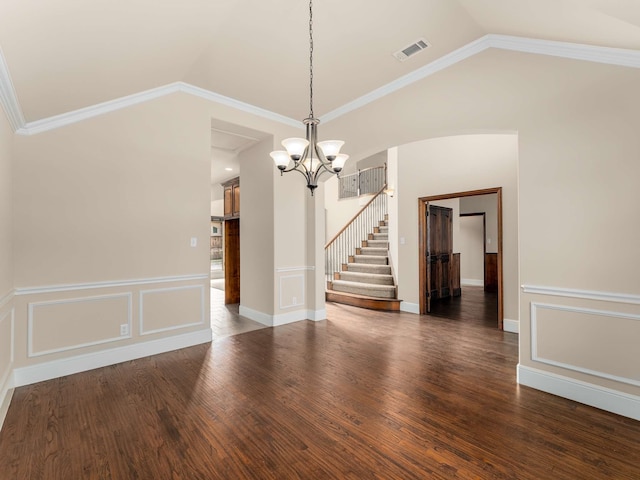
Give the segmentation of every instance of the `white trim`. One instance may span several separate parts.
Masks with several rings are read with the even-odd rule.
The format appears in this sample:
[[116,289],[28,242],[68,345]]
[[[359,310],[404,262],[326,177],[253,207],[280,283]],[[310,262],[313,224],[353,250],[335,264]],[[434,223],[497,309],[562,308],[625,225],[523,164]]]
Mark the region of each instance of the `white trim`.
[[293,312],[282,314],[277,314],[272,317],[272,322],[271,326],[280,326],[306,320],[308,319],[308,314],[306,310],[298,310]]
[[273,315],[272,326],[280,326],[301,321],[307,321],[307,320],[316,322],[328,319],[327,318],[326,311],[325,309],[315,311],[311,310],[300,310],[284,314]]
[[565,363],[542,357],[538,355],[537,314],[538,309],[543,309],[554,310],[608,317],[620,318],[640,321],[640,315],[629,314],[625,313],[574,307],[561,305],[556,305],[531,302],[530,306],[531,326],[531,354],[532,360],[542,363],[610,380],[640,387],[640,380],[631,378],[614,375],[604,372],[581,367],[576,365]]
[[25,121],[10,74],[6,61],[1,49],[0,50],[0,102],[5,112],[10,125],[14,131],[17,131],[25,125]]
[[581,60],[635,68],[640,68],[640,51],[636,50],[605,47],[537,39],[504,35],[488,34],[418,69],[364,95],[320,117],[321,122],[326,123],[425,78],[486,50],[492,48]]
[[216,93],[184,82],[178,82],[180,86],[180,91],[186,93],[217,103],[225,105],[238,110],[271,120],[279,123],[298,128],[302,128],[302,122],[268,110],[228,97]]
[[640,304],[640,295],[620,293],[583,290],[544,286],[522,285],[522,293],[556,296],[613,302],[631,304]]
[[[139,333],[141,336],[163,332],[176,330],[203,324],[205,323],[205,287],[202,285],[187,285],[189,286],[171,287],[157,289],[143,290],[139,291]],[[144,295],[150,293],[187,290],[189,289],[200,289],[200,321],[187,324],[183,324],[152,330],[144,331]]]
[[10,387],[10,380],[14,359],[15,339],[14,335],[15,321],[15,309],[11,309],[0,316],[0,324],[8,318],[10,319],[10,327],[9,350],[9,363],[5,371],[0,375],[0,391],[4,392],[8,388]]
[[565,58],[633,68],[640,68],[640,51],[636,50],[572,43],[506,35],[490,34],[486,36],[489,45],[493,48]]
[[482,279],[464,279],[464,278],[460,280],[461,287],[462,286],[484,286],[484,280]]
[[[636,50],[605,47],[494,34],[488,34],[418,69],[341,106],[320,117],[321,122],[326,123],[427,77],[486,50],[492,48],[587,61],[633,68],[640,68],[640,51]],[[302,128],[301,122],[265,109],[180,81],[58,115],[26,123],[14,89],[6,62],[0,51],[0,101],[14,130],[19,134],[30,135],[44,132],[171,94],[180,92],[192,95],[248,113],[290,126]]]
[[[298,274],[294,275],[286,275],[279,277],[279,308],[283,310],[286,309],[304,306],[305,304],[305,292],[306,288],[305,283],[305,274]],[[302,288],[302,299],[296,299],[297,301],[296,303],[292,303],[288,305],[283,305],[283,298],[282,289],[283,291],[282,283],[283,279],[287,279],[289,278],[301,278]]]
[[14,391],[14,387],[3,388],[0,392],[0,430],[1,430],[9,408],[12,398]]
[[15,288],[15,295],[30,295],[90,289],[124,287],[149,284],[177,282],[204,280],[209,280],[210,273],[205,274],[200,274],[176,276],[156,277],[139,279],[108,281],[87,283],[69,284],[19,288]]
[[276,268],[275,272],[280,273],[290,272],[307,271],[313,271],[315,270],[315,266],[302,266],[298,267],[284,267]]
[[[101,295],[86,297],[63,299],[34,302],[28,302],[28,313],[27,338],[28,348],[27,355],[29,358],[42,356],[56,353],[69,351],[96,345],[115,342],[132,337],[132,325],[133,321],[132,306],[132,292],[125,292],[123,293]],[[44,351],[34,351],[33,344],[33,334],[34,308],[40,306],[67,304],[85,302],[90,302],[123,297],[127,299],[127,321],[129,334],[117,336],[80,344],[76,344]]]
[[0,324],[10,315],[11,322],[10,327],[10,337],[9,341],[10,347],[9,363],[6,369],[0,378],[0,429],[1,429],[11,401],[14,389],[13,380],[13,368],[15,357],[15,310],[13,307],[11,310],[0,316]]
[[251,309],[240,304],[239,307],[239,315],[262,324],[266,326],[273,326],[273,316],[268,314]]
[[503,321],[503,330],[506,332],[514,333],[518,334],[519,332],[519,321],[517,320],[508,319],[504,318]]
[[302,128],[301,122],[231,98],[182,82],[175,82],[169,84],[93,105],[61,114],[26,123],[22,122],[22,126],[16,129],[16,133],[23,135],[34,135],[55,129],[125,108],[176,93],[184,93],[192,95],[239,110],[291,126]]
[[519,364],[517,368],[517,383],[566,398],[610,412],[628,417],[640,421],[640,396],[633,395],[574,379]]
[[18,387],[90,370],[149,356],[210,342],[212,338],[211,327],[201,330],[182,334],[114,348],[105,350],[18,368],[14,369],[14,386]]
[[98,116],[142,103],[181,91],[177,82],[164,86],[158,87],[93,105],[57,115],[26,123],[23,128],[19,129],[16,133],[23,135],[32,135],[52,130]]
[[326,309],[322,309],[318,310],[307,310],[306,316],[307,315],[306,319],[312,321],[316,322],[320,321],[327,320],[327,314]]
[[410,313],[416,314],[420,315],[420,311],[419,304],[406,302],[407,301],[401,301],[400,306],[400,311]]
[[2,308],[11,301],[15,293],[13,289],[6,294],[2,297],[0,297],[0,308]]
[[477,54],[485,50],[490,47],[487,36],[484,36],[457,49],[452,52],[441,57],[428,64],[378,88],[339,107],[320,117],[321,123],[326,123],[364,106],[388,95],[405,87]]
[[282,314],[275,315],[271,315],[251,309],[240,304],[239,309],[239,315],[262,324],[269,327],[275,327],[306,320],[315,321],[327,320],[326,309],[316,310],[299,310]]

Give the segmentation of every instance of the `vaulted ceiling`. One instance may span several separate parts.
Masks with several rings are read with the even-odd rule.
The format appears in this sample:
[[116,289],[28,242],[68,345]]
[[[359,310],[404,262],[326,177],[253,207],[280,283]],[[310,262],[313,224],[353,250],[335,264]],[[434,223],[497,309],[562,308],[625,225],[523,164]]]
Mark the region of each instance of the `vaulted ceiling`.
[[[183,82],[299,121],[308,115],[308,2],[299,0],[5,0],[0,3],[0,46],[25,122],[32,122],[177,82]],[[640,50],[640,2],[633,0],[316,0],[314,7],[314,103],[316,116],[324,115],[429,64],[490,33],[628,49]],[[419,38],[425,38],[432,46],[401,63],[391,54]]]

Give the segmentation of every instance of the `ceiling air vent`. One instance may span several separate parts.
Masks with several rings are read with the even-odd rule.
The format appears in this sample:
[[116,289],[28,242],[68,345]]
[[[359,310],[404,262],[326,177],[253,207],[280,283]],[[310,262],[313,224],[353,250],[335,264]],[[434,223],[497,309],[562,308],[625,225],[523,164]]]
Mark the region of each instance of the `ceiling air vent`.
[[421,38],[400,50],[392,54],[398,61],[403,61],[412,56],[416,54],[430,46],[430,44],[423,38]]

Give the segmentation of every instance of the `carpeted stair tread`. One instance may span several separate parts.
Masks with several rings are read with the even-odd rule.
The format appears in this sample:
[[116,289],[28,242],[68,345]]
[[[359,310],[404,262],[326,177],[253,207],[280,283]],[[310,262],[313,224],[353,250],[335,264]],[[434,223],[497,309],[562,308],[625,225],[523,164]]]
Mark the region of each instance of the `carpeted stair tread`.
[[380,239],[376,240],[374,239],[372,240],[367,240],[367,247],[381,248],[388,249],[388,240],[386,239]]
[[359,263],[374,264],[384,265],[388,264],[388,260],[387,256],[371,255],[355,255],[354,257],[355,263]]
[[344,272],[340,272],[340,280],[344,280],[352,282],[356,282],[373,284],[384,285],[394,285],[393,277],[392,275],[369,273],[342,271]]
[[341,280],[335,280],[331,283],[334,291],[350,293],[381,298],[388,298],[392,299],[395,298],[395,285],[385,285],[371,284]]
[[360,252],[361,250],[361,255],[387,256],[388,254],[388,249],[386,248],[382,248],[369,246],[367,247],[361,247]]
[[356,272],[374,274],[391,275],[391,266],[389,265],[370,264],[362,263],[347,263],[347,271],[352,272]]

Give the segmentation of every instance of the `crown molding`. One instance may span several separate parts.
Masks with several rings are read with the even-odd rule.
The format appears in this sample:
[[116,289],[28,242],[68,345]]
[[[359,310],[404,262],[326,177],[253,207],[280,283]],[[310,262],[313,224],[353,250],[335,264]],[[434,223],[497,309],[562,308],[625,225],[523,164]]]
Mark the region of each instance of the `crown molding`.
[[301,128],[302,122],[268,110],[228,97],[216,93],[184,82],[179,82],[180,86],[180,91],[220,104],[228,106],[238,110],[271,120],[280,123],[297,128]]
[[636,50],[563,42],[503,35],[490,34],[485,36],[491,48],[544,55],[599,63],[634,68],[640,68],[640,51]]
[[320,117],[321,122],[326,123],[388,95],[409,85],[425,78],[479,53],[490,47],[487,36],[484,36],[432,62],[362,96]]
[[145,102],[174,93],[179,92],[180,88],[178,83],[174,83],[134,94],[68,112],[28,123],[15,133],[23,135],[32,135],[45,132],[118,110]]
[[0,50],[0,101],[10,124],[14,131],[17,131],[25,125],[25,120],[12,82],[7,64],[1,49]]
[[83,108],[62,114],[27,123],[15,131],[22,135],[32,135],[55,129],[118,110],[172,94],[180,92],[192,95],[239,110],[291,126],[300,127],[301,122],[237,100],[182,82],[177,82]]
[[[570,43],[504,35],[488,34],[404,76],[370,92],[320,117],[321,122],[326,123],[460,62],[490,48],[558,57],[640,69],[640,51],[636,50]],[[300,127],[299,121],[229,97],[183,82],[177,82],[73,111],[31,122],[26,122],[17,98],[6,62],[0,49],[0,101],[14,130],[20,135],[33,135],[58,128],[177,92],[185,93],[292,127]]]
[[488,34],[410,73],[352,101],[320,117],[321,121],[326,123],[427,77],[490,48],[566,58],[634,68],[640,68],[640,51],[633,50],[537,39],[504,35]]

